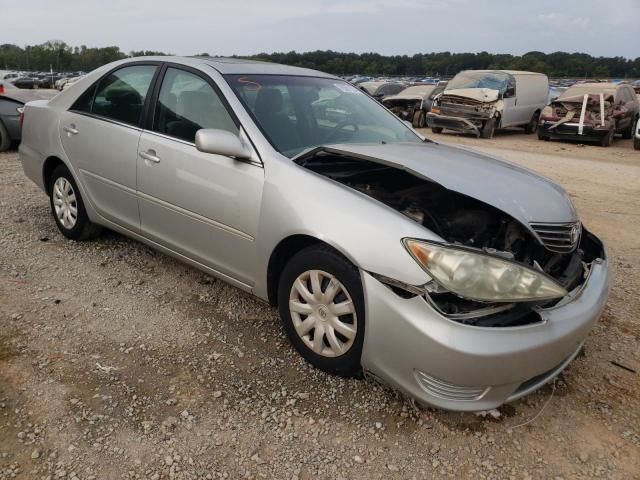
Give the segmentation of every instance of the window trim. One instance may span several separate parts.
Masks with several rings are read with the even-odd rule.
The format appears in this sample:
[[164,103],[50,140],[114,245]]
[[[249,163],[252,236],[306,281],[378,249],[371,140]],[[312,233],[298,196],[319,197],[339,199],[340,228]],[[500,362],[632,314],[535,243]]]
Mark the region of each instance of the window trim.
[[[118,125],[138,130],[142,130],[147,113],[147,109],[150,102],[151,93],[153,92],[162,66],[162,62],[156,61],[143,61],[126,62],[111,69],[97,79],[77,97],[73,104],[68,109],[68,111]],[[83,95],[91,89],[94,89],[91,100],[91,110],[93,106],[99,85],[107,77],[117,71],[132,66],[153,66],[157,67],[151,80],[141,115],[137,125],[120,121],[115,119],[89,112],[82,111],[75,108],[78,102]]]

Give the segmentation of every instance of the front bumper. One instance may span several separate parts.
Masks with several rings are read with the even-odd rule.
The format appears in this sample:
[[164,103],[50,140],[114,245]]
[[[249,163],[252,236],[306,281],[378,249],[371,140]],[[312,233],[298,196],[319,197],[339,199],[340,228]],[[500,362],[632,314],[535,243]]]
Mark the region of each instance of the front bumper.
[[474,411],[490,409],[528,394],[540,387],[560,373],[579,352],[586,337],[603,310],[608,296],[610,277],[607,259],[595,260],[584,284],[555,306],[540,311],[542,322],[518,327],[487,328],[464,325],[444,317],[431,308],[423,297],[401,298],[367,272],[363,273],[366,306],[368,314],[362,360],[364,370],[421,403],[446,409],[462,411]]
[[556,122],[548,121],[541,121],[539,125],[539,133],[540,135],[555,139],[562,139],[582,141],[600,141],[603,137],[607,135],[609,131],[609,127],[604,127],[598,128],[591,125],[584,125],[583,128],[582,133],[579,133],[579,124],[574,122],[568,122],[560,125],[552,130],[548,128]]
[[484,122],[490,117],[489,115],[476,118],[469,118],[440,114],[429,112],[427,115],[427,125],[430,127],[437,127],[464,133],[471,133],[480,136],[480,130]]
[[5,126],[9,135],[10,139],[13,141],[18,141],[21,139],[20,116],[18,115],[3,115],[0,119]]

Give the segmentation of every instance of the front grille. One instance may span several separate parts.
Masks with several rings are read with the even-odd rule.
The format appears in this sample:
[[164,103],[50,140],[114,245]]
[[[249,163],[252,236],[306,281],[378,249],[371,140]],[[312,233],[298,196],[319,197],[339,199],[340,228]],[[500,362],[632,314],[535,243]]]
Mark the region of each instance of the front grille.
[[489,387],[477,387],[459,386],[451,384],[435,378],[421,371],[416,370],[415,375],[419,384],[425,391],[434,396],[442,399],[456,401],[472,401],[480,399],[486,392]]
[[531,223],[530,225],[546,248],[551,251],[561,253],[570,253],[575,249],[579,242],[582,228],[579,221],[574,223]]

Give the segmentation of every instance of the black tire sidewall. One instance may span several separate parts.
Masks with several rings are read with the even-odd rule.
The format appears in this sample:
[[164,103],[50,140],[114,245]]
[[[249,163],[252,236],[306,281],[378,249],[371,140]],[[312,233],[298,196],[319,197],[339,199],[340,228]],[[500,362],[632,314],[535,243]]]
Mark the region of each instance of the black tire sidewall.
[[11,145],[11,139],[6,128],[4,124],[0,120],[0,152],[3,152],[9,149]]
[[[49,194],[50,204],[52,214],[58,228],[65,237],[75,240],[80,240],[85,237],[85,233],[90,224],[79,189],[72,175],[67,167],[63,165],[59,165],[54,170],[49,180],[48,190]],[[68,229],[61,224],[56,214],[53,202],[53,186],[58,178],[64,178],[71,184],[75,194],[78,214],[76,222],[73,228]]]
[[481,133],[481,137],[487,139],[491,139],[493,136],[495,132],[497,126],[497,122],[495,118],[495,117],[487,120],[483,126]]
[[[285,267],[280,277],[278,292],[278,306],[281,320],[286,334],[296,350],[310,363],[320,369],[330,373],[342,376],[357,376],[361,370],[360,364],[365,332],[365,316],[364,295],[359,270],[345,258],[333,249],[322,246],[313,246],[301,251],[292,257]],[[315,353],[304,343],[295,330],[289,309],[289,298],[292,285],[299,275],[308,270],[322,270],[335,276],[346,288],[355,306],[357,319],[357,332],[355,341],[348,352],[338,357],[324,357]]]

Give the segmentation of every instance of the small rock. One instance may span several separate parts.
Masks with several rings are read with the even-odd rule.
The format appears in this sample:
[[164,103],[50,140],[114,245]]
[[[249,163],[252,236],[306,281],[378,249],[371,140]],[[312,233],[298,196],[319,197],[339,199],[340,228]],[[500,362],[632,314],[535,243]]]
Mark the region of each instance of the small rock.
[[392,464],[388,464],[387,467],[389,471],[394,472],[399,472],[399,468],[396,465]]
[[219,391],[214,391],[213,393],[213,397],[216,398],[220,398],[222,395],[222,391],[217,390]]
[[36,449],[32,452],[31,457],[32,459],[36,459],[40,458],[41,454],[40,450],[38,449]]
[[359,455],[355,455],[353,458],[354,461],[359,464],[363,464],[364,463],[364,459],[360,456]]
[[173,463],[174,462],[172,457],[167,455],[164,460],[164,461],[167,466],[171,466]]

